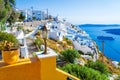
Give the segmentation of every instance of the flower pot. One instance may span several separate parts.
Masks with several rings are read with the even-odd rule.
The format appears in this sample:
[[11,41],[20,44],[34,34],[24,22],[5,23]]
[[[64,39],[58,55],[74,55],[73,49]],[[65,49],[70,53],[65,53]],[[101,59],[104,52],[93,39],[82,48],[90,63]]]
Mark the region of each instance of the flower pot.
[[5,63],[9,64],[13,64],[17,62],[19,57],[19,53],[18,55],[19,50],[18,49],[16,50],[4,51],[2,51],[2,57],[5,62]]

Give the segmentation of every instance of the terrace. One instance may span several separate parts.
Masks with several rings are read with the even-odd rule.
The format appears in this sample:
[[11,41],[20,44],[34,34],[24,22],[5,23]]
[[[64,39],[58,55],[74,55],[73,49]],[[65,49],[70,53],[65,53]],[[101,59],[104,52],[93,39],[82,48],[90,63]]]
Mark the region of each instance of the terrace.
[[61,70],[57,68],[56,67],[56,54],[54,53],[51,53],[47,54],[41,54],[40,56],[32,58],[26,59],[20,59],[17,63],[10,65],[8,65],[2,61],[0,61],[0,74],[3,74],[0,76],[0,80],[79,80],[79,79]]

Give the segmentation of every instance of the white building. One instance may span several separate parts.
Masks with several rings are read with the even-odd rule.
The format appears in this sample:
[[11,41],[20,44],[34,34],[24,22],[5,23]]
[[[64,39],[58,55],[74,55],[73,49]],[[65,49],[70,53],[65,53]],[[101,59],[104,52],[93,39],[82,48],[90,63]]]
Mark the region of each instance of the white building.
[[55,40],[62,41],[63,40],[63,36],[64,38],[67,34],[67,32],[66,25],[63,23],[54,21],[49,23],[48,24],[49,28],[50,26],[49,37],[50,38],[51,38]]
[[90,49],[92,48],[90,48],[86,45],[82,45],[77,42],[78,41],[73,41],[73,44],[76,50],[84,52],[84,54],[93,54],[93,50]]
[[[43,20],[47,18],[47,14],[43,11],[37,10],[26,9],[24,10],[19,10],[19,12],[23,12],[22,13],[25,17],[25,21],[32,21],[33,20],[33,16],[36,20]],[[17,11],[18,11],[18,10],[17,9]]]
[[116,67],[118,68],[120,66],[118,64],[120,63],[116,61],[112,61],[112,64]]

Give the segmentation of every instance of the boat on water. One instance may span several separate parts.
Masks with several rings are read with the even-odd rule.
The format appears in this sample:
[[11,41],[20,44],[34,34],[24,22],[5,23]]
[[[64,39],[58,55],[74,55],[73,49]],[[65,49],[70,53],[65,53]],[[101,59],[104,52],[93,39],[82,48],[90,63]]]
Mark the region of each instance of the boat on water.
[[97,36],[97,39],[102,40],[114,40],[114,38],[109,36]]

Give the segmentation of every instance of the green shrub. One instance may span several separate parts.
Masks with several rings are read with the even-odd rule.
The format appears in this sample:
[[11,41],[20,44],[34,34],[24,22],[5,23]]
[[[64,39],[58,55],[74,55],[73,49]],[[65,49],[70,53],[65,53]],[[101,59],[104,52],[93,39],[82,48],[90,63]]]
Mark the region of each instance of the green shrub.
[[120,67],[120,62],[118,64]]
[[99,61],[94,62],[90,61],[85,65],[88,67],[96,70],[102,73],[107,75],[108,74],[108,70],[106,65]]
[[63,40],[66,41],[69,39],[65,37],[64,36]]
[[23,29],[22,26],[18,26],[17,29],[18,31]]
[[71,46],[72,45],[72,41],[65,37],[62,39],[68,43],[66,44]]
[[40,38],[36,38],[34,42],[37,46],[39,46],[43,43],[42,42]]
[[62,58],[68,62],[73,63],[75,59],[80,57],[80,53],[79,55],[78,51],[70,49],[68,49],[66,50],[61,52]]
[[71,40],[67,40],[67,44],[70,45],[72,45],[72,41]]
[[39,29],[36,34],[34,34],[40,36],[41,32]]
[[3,25],[0,21],[0,30],[3,31],[6,29],[4,23]]
[[78,50],[79,54],[84,55],[84,52],[83,52],[79,50],[79,52]]
[[65,66],[61,68],[63,70],[79,78],[81,79],[79,80],[108,80],[108,78],[105,74],[101,74],[101,73],[95,70],[84,66],[80,66],[76,64],[66,64]]
[[34,51],[34,53],[32,53],[33,57],[37,57],[37,55]]

